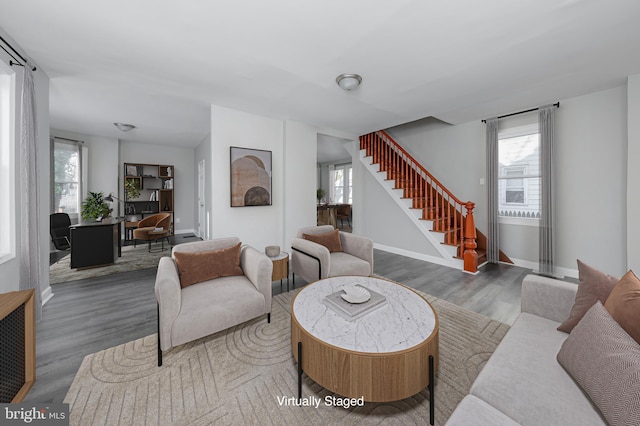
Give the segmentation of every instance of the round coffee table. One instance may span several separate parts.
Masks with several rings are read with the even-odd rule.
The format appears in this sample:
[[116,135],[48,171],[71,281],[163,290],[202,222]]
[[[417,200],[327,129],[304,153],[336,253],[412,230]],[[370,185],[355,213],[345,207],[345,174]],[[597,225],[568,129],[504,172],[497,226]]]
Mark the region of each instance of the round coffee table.
[[[300,376],[303,371],[318,384],[339,395],[352,398],[364,397],[364,401],[377,402],[395,401],[409,397],[428,387],[430,391],[430,403],[433,404],[434,378],[438,363],[438,317],[429,303],[415,291],[401,284],[378,278],[345,276],[320,280],[305,287],[293,298],[291,306],[291,340],[294,357],[298,363]],[[356,320],[350,320],[323,302],[325,297],[341,290],[343,286],[356,284],[376,292],[386,297],[386,302]],[[301,382],[299,382],[299,397],[301,397]]]

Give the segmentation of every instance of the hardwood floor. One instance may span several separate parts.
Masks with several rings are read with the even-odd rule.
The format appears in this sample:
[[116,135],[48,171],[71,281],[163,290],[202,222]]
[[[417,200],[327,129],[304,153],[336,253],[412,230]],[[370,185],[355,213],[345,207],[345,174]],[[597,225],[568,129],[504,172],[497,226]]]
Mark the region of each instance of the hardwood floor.
[[[36,384],[27,396],[26,401],[47,403],[62,401],[84,357],[89,354],[139,338],[156,332],[156,304],[154,292],[155,268],[52,285],[54,296],[43,308],[42,320],[36,325],[37,353]],[[511,324],[520,311],[520,283],[529,270],[509,265],[490,265],[482,267],[478,275],[471,275],[446,267],[382,251],[375,250],[374,273],[402,283],[471,310]],[[286,280],[281,290],[280,282],[273,282],[273,295],[287,290]],[[297,277],[296,289],[305,283]]]

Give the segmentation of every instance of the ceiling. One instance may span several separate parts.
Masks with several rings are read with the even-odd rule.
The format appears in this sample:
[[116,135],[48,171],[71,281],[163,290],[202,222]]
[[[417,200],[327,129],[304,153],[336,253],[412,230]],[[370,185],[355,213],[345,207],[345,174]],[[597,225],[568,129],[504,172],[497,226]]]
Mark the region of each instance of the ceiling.
[[[636,0],[487,0],[428,1],[422,0],[321,0],[221,0],[213,2],[198,0],[113,0],[106,2],[59,0],[0,0],[0,25],[50,78],[51,126],[56,129],[150,143],[196,146],[210,133],[210,104],[281,119],[292,119],[353,136],[429,117],[457,124],[523,109],[624,84],[627,76],[640,73],[640,3]],[[364,83],[354,92],[343,92],[334,81],[340,73],[359,73]],[[132,123],[138,127],[127,134],[117,131],[112,122]]]
[[352,140],[340,138],[318,133],[317,138],[317,162],[320,163],[331,162],[340,160],[344,160],[347,162],[351,162],[351,156],[347,146],[345,145]]

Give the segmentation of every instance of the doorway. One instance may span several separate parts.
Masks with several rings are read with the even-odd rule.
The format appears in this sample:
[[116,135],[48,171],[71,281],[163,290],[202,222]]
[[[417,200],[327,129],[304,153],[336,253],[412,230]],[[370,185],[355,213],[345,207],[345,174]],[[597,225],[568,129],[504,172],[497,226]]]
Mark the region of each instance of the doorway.
[[198,165],[198,227],[197,232],[199,237],[204,240],[209,238],[209,236],[207,231],[208,225],[205,219],[205,208],[206,204],[205,195],[206,194],[205,187],[205,160],[201,160]]

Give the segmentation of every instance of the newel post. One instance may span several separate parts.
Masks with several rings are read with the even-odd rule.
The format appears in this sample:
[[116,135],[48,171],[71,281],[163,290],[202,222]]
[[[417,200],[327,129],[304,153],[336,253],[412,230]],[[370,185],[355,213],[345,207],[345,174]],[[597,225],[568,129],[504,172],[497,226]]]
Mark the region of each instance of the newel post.
[[474,221],[473,210],[476,205],[472,202],[469,201],[464,204],[467,211],[464,226],[464,252],[463,256],[464,264],[464,270],[467,272],[473,273],[477,272],[478,264],[478,256],[476,250],[477,246],[476,239],[476,229]]

